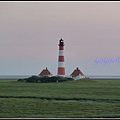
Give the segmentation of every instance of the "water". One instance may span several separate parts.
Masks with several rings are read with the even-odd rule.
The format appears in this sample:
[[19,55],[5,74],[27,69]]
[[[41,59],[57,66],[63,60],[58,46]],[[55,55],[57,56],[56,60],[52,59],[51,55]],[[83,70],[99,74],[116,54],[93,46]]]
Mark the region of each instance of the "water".
[[[0,80],[14,80],[21,79],[28,78],[34,75],[0,75]],[[104,76],[100,75],[102,76],[98,75],[100,76],[96,75],[97,76],[93,75],[86,75],[86,78],[93,79],[97,79],[102,80],[107,79],[105,80],[110,79],[115,79],[120,80],[120,76]],[[66,77],[68,77],[67,75]]]
[[92,76],[94,75],[87,75],[89,76],[85,76],[90,79],[95,79],[106,80],[110,79],[111,81],[113,79],[120,80],[120,76],[109,76],[107,75],[108,76],[103,75],[105,76],[101,75],[102,76],[98,75],[94,76],[96,75]]
[[22,79],[27,78],[33,75],[0,75],[0,79],[3,80],[8,80],[13,79],[11,80]]

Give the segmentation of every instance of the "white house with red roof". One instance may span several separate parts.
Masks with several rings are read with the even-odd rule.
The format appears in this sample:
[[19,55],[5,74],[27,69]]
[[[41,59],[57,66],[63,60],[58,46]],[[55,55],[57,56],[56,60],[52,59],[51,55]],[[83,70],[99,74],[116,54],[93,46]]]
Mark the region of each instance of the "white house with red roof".
[[45,70],[44,68],[38,76],[43,77],[44,76],[48,76],[49,77],[53,76],[49,70],[47,68],[47,66]]
[[85,77],[85,76],[80,70],[79,68],[78,70],[78,66],[72,73],[70,76],[74,79],[76,80],[79,79],[84,79]]

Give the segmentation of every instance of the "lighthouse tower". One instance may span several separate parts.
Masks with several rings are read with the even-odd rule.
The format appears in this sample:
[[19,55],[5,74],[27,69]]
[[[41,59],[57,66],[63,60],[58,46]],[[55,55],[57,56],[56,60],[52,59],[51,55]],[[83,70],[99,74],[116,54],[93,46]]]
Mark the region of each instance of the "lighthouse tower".
[[58,76],[63,76],[64,78],[65,74],[65,70],[64,59],[64,43],[62,39],[60,39],[59,42],[59,50],[58,63]]

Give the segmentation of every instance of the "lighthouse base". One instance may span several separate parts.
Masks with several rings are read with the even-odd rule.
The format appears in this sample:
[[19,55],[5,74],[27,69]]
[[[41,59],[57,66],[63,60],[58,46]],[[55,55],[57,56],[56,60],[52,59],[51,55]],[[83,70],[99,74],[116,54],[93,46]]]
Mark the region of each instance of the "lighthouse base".
[[65,76],[65,68],[63,67],[64,68],[60,67],[62,68],[58,68],[58,76]]

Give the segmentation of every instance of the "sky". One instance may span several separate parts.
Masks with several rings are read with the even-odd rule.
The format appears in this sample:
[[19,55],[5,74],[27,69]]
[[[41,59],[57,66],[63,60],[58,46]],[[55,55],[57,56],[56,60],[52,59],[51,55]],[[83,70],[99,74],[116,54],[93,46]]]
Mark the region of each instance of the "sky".
[[59,46],[58,45],[59,41],[61,38],[64,40],[65,46],[64,54],[65,60],[65,65],[66,75],[70,75],[77,67],[86,75],[120,75],[120,63],[119,59],[120,55],[120,2],[72,2],[57,2],[59,1],[51,2],[44,2],[0,2],[0,75],[38,75],[41,71],[47,67],[53,75],[57,75]]

